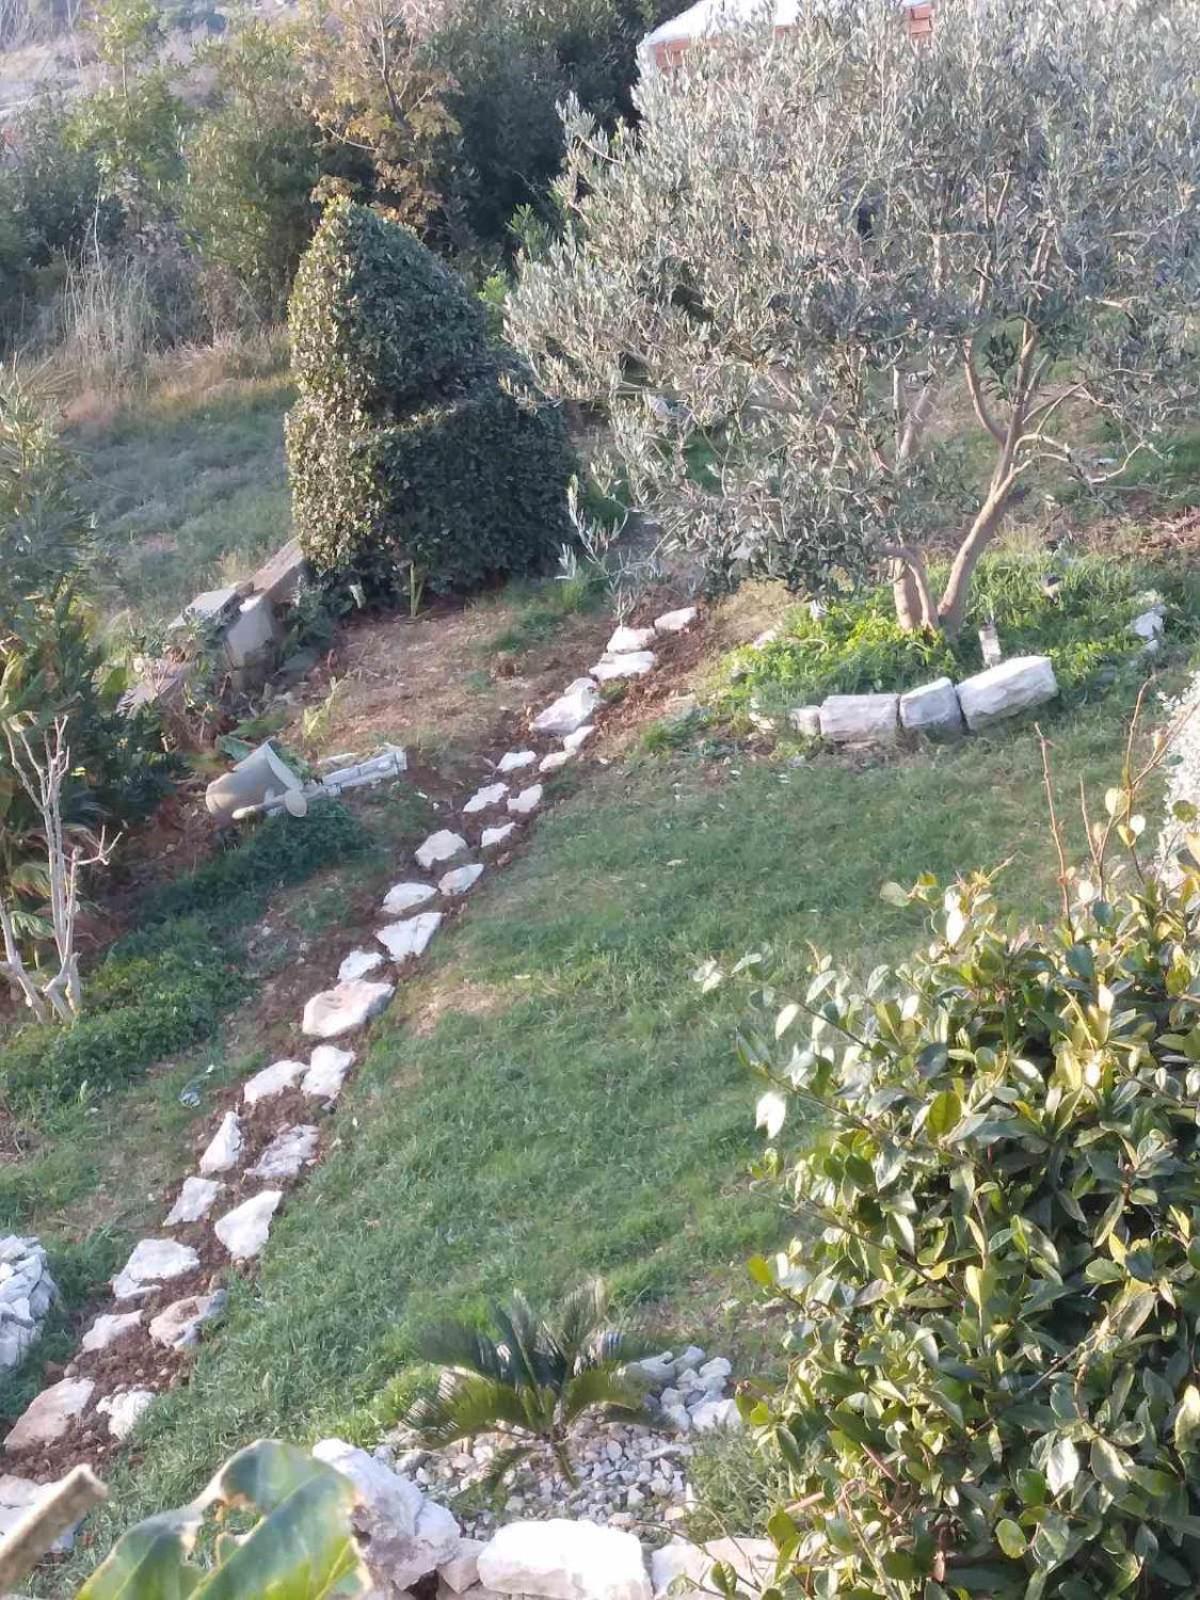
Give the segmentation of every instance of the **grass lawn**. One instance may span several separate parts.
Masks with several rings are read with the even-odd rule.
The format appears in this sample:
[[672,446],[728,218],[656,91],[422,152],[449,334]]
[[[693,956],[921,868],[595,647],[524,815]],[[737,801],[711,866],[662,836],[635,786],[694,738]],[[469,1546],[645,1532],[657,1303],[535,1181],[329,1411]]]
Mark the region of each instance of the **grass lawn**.
[[[60,1582],[79,1575],[130,1516],[183,1501],[234,1447],[263,1434],[305,1440],[336,1429],[370,1440],[388,1414],[383,1392],[404,1374],[414,1329],[436,1313],[473,1308],[519,1284],[535,1296],[554,1295],[590,1271],[606,1273],[620,1302],[638,1305],[669,1334],[698,1334],[736,1352],[755,1316],[729,1307],[745,1291],[744,1256],[770,1243],[783,1221],[743,1176],[754,1148],[753,1089],[730,1050],[741,1002],[733,985],[702,997],[690,975],[701,960],[774,944],[787,971],[802,972],[810,939],[860,970],[901,958],[924,933],[913,913],[880,902],[880,883],[930,870],[943,875],[1012,857],[1004,884],[1021,916],[1045,913],[1055,893],[1036,735],[1027,728],[924,756],[857,769],[841,758],[800,765],[637,755],[569,777],[573,788],[535,830],[527,855],[477,891],[469,916],[449,933],[376,1031],[367,1059],[338,1111],[338,1144],[280,1217],[257,1279],[237,1285],[227,1323],[199,1356],[191,1384],[155,1406],[134,1455],[112,1479],[113,1500]],[[1100,793],[1118,770],[1127,702],[1117,695],[1050,724],[1063,814],[1076,819],[1079,780]]]

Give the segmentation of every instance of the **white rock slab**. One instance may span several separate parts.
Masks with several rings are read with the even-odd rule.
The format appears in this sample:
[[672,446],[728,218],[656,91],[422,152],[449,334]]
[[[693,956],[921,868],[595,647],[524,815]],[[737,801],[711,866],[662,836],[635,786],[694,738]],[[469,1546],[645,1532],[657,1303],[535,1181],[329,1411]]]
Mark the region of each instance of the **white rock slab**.
[[384,946],[392,960],[398,963],[422,955],[442,921],[442,912],[422,912],[409,919],[388,925],[377,932],[376,937]]
[[743,1428],[743,1419],[734,1399],[706,1401],[694,1407],[690,1413],[693,1428],[698,1432],[721,1431],[737,1432]]
[[460,834],[443,828],[428,837],[415,853],[416,859],[425,870],[429,870],[436,864],[453,859],[457,856],[466,853],[469,848],[467,841]]
[[505,774],[524,769],[534,764],[537,759],[536,752],[532,750],[521,750],[506,753],[497,765],[496,771]]
[[49,1270],[47,1253],[35,1237],[9,1235],[0,1240],[0,1368],[10,1368],[20,1364],[41,1333],[45,1317],[58,1292]]
[[439,891],[443,896],[452,897],[464,895],[469,891],[483,874],[484,869],[481,864],[473,863],[448,871],[439,881]]
[[426,1498],[414,1482],[397,1474],[369,1454],[338,1439],[326,1439],[314,1446],[312,1454],[352,1480],[358,1493],[358,1502],[351,1519],[360,1542],[360,1551],[370,1571],[373,1591],[394,1597],[456,1556],[460,1542],[459,1524],[446,1508]]
[[134,1388],[98,1400],[96,1410],[108,1414],[108,1425],[110,1436],[123,1441],[132,1431],[155,1399],[155,1391],[143,1388]]
[[263,1069],[248,1080],[243,1089],[243,1100],[246,1106],[254,1106],[260,1102],[274,1097],[295,1085],[306,1071],[306,1064],[301,1061],[286,1059],[274,1063]]
[[540,762],[538,769],[540,773],[552,773],[560,769],[574,759],[574,752],[569,750],[562,750],[547,754]]
[[486,1540],[463,1538],[459,1543],[457,1554],[438,1568],[439,1590],[443,1588],[456,1595],[472,1589],[478,1582],[478,1559],[486,1545]]
[[208,1294],[188,1296],[172,1303],[150,1321],[148,1330],[152,1339],[161,1346],[178,1350],[195,1347],[199,1342],[199,1330],[206,1323],[216,1318],[224,1311],[228,1298],[227,1291],[219,1289]]
[[207,1215],[224,1185],[216,1180],[195,1176],[190,1176],[185,1179],[175,1203],[165,1219],[164,1225],[169,1227],[201,1220]]
[[667,612],[654,619],[654,631],[659,634],[675,634],[686,630],[696,618],[699,610],[695,607],[686,607]]
[[899,697],[895,694],[832,695],[822,703],[820,715],[820,731],[823,738],[835,744],[894,743],[899,733]]
[[20,1417],[4,1441],[4,1451],[12,1454],[49,1445],[62,1438],[89,1404],[95,1388],[93,1380],[80,1378],[62,1380],[39,1393]]
[[319,1135],[318,1129],[312,1125],[295,1125],[281,1130],[266,1148],[256,1164],[248,1170],[247,1176],[268,1181],[294,1178],[304,1166],[312,1163],[316,1158]]
[[323,1045],[315,1048],[300,1086],[303,1093],[331,1104],[338,1098],[346,1076],[355,1059],[354,1053],[331,1045]]
[[1156,641],[1162,636],[1165,628],[1165,606],[1159,603],[1139,615],[1130,625],[1131,630],[1140,638],[1149,643]]
[[82,1352],[102,1351],[141,1325],[143,1318],[141,1310],[128,1313],[104,1314],[97,1317],[82,1338],[81,1347]]
[[486,850],[497,847],[502,844],[518,830],[515,821],[498,826],[484,829],[481,838],[481,848]]
[[381,908],[386,912],[397,915],[404,913],[434,898],[437,892],[436,887],[418,882],[409,881],[395,884],[385,897]]
[[806,738],[819,738],[821,734],[821,708],[817,705],[806,705],[790,709],[787,714],[788,723],[795,732]]
[[588,723],[566,736],[562,741],[564,749],[571,753],[575,753],[595,732],[595,725]]
[[[30,1509],[52,1496],[61,1485],[61,1481],[48,1484],[9,1474],[0,1474],[0,1538],[7,1536],[27,1514]],[[66,1553],[73,1547],[75,1530],[79,1527],[77,1523],[58,1538],[50,1548],[52,1553]]]
[[590,670],[591,676],[600,682],[619,680],[631,677],[641,677],[653,670],[658,659],[650,650],[617,655],[605,655]]
[[560,737],[566,737],[588,722],[602,699],[591,677],[582,677],[573,681],[563,693],[534,719],[531,725],[535,732]]
[[504,783],[497,783],[480,788],[463,806],[464,815],[473,815],[501,804],[508,793],[508,785]]
[[516,795],[509,798],[507,802],[507,809],[511,815],[529,815],[540,806],[543,796],[543,786],[539,783],[522,790]]
[[363,978],[378,970],[384,963],[384,957],[377,951],[357,949],[348,954],[341,963],[338,970],[338,982],[345,982]]
[[901,725],[906,731],[923,734],[933,738],[948,738],[964,733],[964,723],[957,693],[949,677],[943,677],[901,695],[899,705]]
[[194,1270],[200,1265],[199,1256],[195,1250],[176,1241],[145,1239],[136,1245],[124,1268],[112,1281],[113,1294],[119,1300],[138,1298],[151,1292],[164,1282],[169,1282]]
[[652,1600],[652,1589],[644,1568],[641,1544],[632,1534],[586,1521],[552,1519],[545,1521],[516,1521],[501,1527],[478,1558],[479,1581],[485,1586],[512,1594],[541,1596],[549,1600]]
[[655,636],[655,627],[641,628],[633,628],[626,626],[619,626],[611,636],[605,648],[605,654],[611,655],[646,651],[654,644]]
[[[651,1553],[650,1568],[655,1600],[662,1600],[669,1594],[686,1595],[699,1590],[710,1593],[715,1591],[709,1581],[714,1565],[723,1562],[732,1568],[740,1582],[756,1594],[774,1580],[778,1553],[770,1541],[752,1538],[723,1538],[701,1546],[678,1539]],[[677,1580],[689,1580],[672,1591],[671,1585]]]
[[305,1006],[301,1030],[308,1036],[326,1040],[339,1037],[362,1027],[370,1020],[387,1008],[396,987],[390,982],[359,979],[335,987],[312,996]]
[[1013,657],[958,684],[958,697],[967,726],[974,732],[1047,702],[1057,696],[1058,688],[1051,660],[1044,656]]
[[266,1244],[273,1216],[282,1198],[282,1191],[267,1189],[253,1196],[220,1218],[213,1230],[234,1260],[240,1261],[256,1257]]
[[244,1145],[244,1138],[239,1117],[235,1112],[229,1111],[224,1116],[216,1132],[199,1161],[200,1173],[206,1175],[227,1172],[236,1166],[241,1157]]

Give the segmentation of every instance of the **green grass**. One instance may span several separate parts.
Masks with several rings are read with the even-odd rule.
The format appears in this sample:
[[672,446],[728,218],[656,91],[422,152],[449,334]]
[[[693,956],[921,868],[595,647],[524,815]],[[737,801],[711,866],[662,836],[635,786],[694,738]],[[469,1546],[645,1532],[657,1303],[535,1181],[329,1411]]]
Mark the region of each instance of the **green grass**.
[[[99,1549],[129,1516],[185,1500],[225,1454],[256,1436],[279,1434],[300,1441],[334,1429],[370,1440],[390,1411],[384,1391],[407,1373],[416,1329],[440,1313],[472,1313],[517,1286],[546,1301],[591,1271],[607,1274],[619,1302],[638,1306],[669,1335],[732,1338],[723,1303],[745,1289],[744,1257],[772,1243],[784,1220],[748,1182],[755,1090],[737,1066],[731,1044],[743,1001],[732,983],[704,997],[690,975],[705,957],[733,957],[769,942],[780,953],[784,978],[804,971],[812,939],[861,972],[901,958],[924,934],[914,913],[881,903],[879,885],[930,870],[942,876],[1012,857],[1003,885],[1020,917],[1042,915],[1054,900],[1054,851],[1044,828],[1038,741],[1029,729],[867,769],[824,758],[795,768],[747,759],[717,768],[681,754],[597,770],[540,824],[526,856],[483,888],[383,1024],[338,1114],[338,1146],[279,1217],[258,1279],[236,1285],[228,1322],[199,1356],[193,1379],[152,1413],[137,1465],[115,1475],[113,1504],[96,1522]],[[1061,721],[1055,733],[1056,780],[1065,816],[1076,817],[1079,779],[1101,792],[1117,771],[1123,739],[1121,694]]]
[[515,620],[488,640],[481,650],[489,658],[496,654],[518,655],[547,642],[559,632],[569,617],[597,610],[604,599],[603,583],[598,574],[586,570],[572,577],[521,586],[511,585],[503,591],[506,604],[518,607]]
[[109,429],[73,440],[84,456],[89,478],[86,488],[103,549],[97,587],[110,614],[129,609],[136,624],[152,624],[168,620],[196,593],[234,577],[244,577],[290,537],[290,507],[283,450],[283,416],[293,396],[289,377],[281,373],[246,384],[208,390],[191,401],[130,406]]

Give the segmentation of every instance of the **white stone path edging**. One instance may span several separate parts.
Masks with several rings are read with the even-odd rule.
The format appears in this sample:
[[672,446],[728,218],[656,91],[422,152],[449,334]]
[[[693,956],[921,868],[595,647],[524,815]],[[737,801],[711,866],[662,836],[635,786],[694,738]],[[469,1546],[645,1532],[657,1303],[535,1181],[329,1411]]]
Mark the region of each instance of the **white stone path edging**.
[[[482,862],[465,858],[508,842],[545,802],[542,783],[499,781],[537,768],[550,772],[578,755],[603,710],[603,698],[591,674],[575,679],[553,703],[531,718],[531,734],[558,741],[558,751],[512,750],[496,764],[496,781],[480,789],[462,808],[461,832],[439,829],[414,852],[416,863],[426,871],[445,865],[436,885],[417,881],[398,882],[383,899],[381,915],[396,918],[376,935],[394,964],[407,967],[424,952],[443,920],[442,911],[424,909],[440,895],[443,903],[463,901],[486,870]],[[250,1262],[262,1252],[286,1191],[279,1184],[297,1180],[317,1157],[318,1129],[310,1124],[281,1124],[252,1167],[247,1167],[242,1114],[223,1111],[199,1162],[199,1172],[186,1178],[162,1225],[166,1235],[179,1226],[210,1229],[228,1262]],[[368,976],[385,963],[362,950],[346,952],[336,986],[309,997],[300,1025],[301,1034],[319,1041],[307,1059],[281,1059],[253,1075],[244,1085],[240,1102],[247,1115],[283,1093],[294,1091],[333,1107],[356,1056],[336,1042],[360,1031],[390,1004],[397,983]],[[154,1390],[125,1384],[109,1395],[97,1394],[98,1382],[71,1369],[66,1378],[42,1391],[18,1420],[2,1445],[9,1458],[62,1442],[85,1416],[106,1415],[110,1437],[124,1440],[154,1401]],[[196,1273],[203,1263],[196,1248],[168,1236],[141,1240],[112,1284],[116,1306],[102,1310],[84,1335],[80,1355],[93,1355],[141,1331],[144,1319],[137,1305]],[[658,617],[652,630],[616,629],[603,656],[604,678],[643,676],[658,664],[648,642],[688,629],[698,615],[690,606]],[[225,1290],[197,1293],[194,1288],[155,1313],[146,1327],[151,1342],[167,1350],[189,1349],[198,1342],[200,1328],[224,1311]],[[0,1474],[0,1533],[9,1509],[26,1505],[45,1487],[30,1480]],[[237,1196],[226,1192],[238,1184],[263,1184]],[[641,1600],[642,1590],[629,1590],[631,1600]],[[594,1591],[615,1598],[617,1589]]]

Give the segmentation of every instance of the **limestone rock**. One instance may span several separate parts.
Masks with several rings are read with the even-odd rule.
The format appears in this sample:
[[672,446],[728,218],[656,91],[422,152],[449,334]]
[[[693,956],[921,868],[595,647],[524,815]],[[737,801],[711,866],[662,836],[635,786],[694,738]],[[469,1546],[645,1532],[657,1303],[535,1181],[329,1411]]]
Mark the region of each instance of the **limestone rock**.
[[313,1050],[309,1065],[300,1084],[302,1092],[309,1096],[322,1099],[328,1104],[336,1101],[346,1076],[355,1059],[354,1053],[331,1045],[321,1045]]
[[176,1241],[145,1239],[136,1245],[124,1268],[112,1281],[113,1294],[118,1300],[138,1298],[150,1293],[163,1283],[185,1275],[200,1266],[199,1256],[195,1250]]
[[943,677],[901,695],[899,705],[901,726],[907,731],[924,734],[933,738],[954,737],[964,732],[962,712],[954,685],[948,677]]
[[820,731],[823,738],[836,744],[891,743],[897,739],[899,731],[898,695],[894,694],[832,695],[823,702],[820,712]]
[[690,1415],[693,1428],[698,1432],[707,1432],[719,1430],[734,1432],[742,1430],[743,1420],[734,1399],[716,1400],[706,1400],[692,1408]]
[[1157,641],[1165,630],[1165,607],[1160,601],[1136,617],[1130,625],[1131,631],[1148,643]]
[[234,1112],[230,1111],[225,1114],[219,1127],[199,1161],[200,1172],[205,1175],[230,1171],[241,1158],[244,1142],[239,1116]]
[[384,958],[380,952],[357,949],[346,956],[341,963],[338,970],[338,982],[345,982],[367,977],[384,964]]
[[1051,660],[1044,656],[1026,656],[1012,658],[967,679],[958,685],[958,697],[968,729],[979,731],[999,721],[1036,707],[1056,697],[1058,688]]
[[393,886],[383,900],[382,909],[388,913],[399,915],[410,910],[434,897],[438,891],[432,886],[417,882],[402,882]]
[[358,1029],[385,1009],[391,1001],[395,986],[389,982],[361,979],[339,984],[335,988],[317,993],[306,1003],[301,1029],[307,1036],[328,1040]]
[[589,721],[601,698],[591,678],[583,676],[573,681],[563,693],[534,719],[531,725],[535,732],[560,737],[567,737]]
[[315,1445],[311,1454],[350,1478],[358,1493],[358,1503],[352,1519],[376,1594],[395,1600],[407,1589],[455,1557],[460,1544],[458,1523],[446,1508],[426,1498],[414,1482],[396,1473],[368,1453],[337,1439],[326,1439]]
[[507,809],[511,815],[528,815],[538,808],[541,803],[543,795],[543,785],[535,784],[521,791],[515,796],[510,797],[507,802]]
[[651,651],[639,651],[616,655],[604,655],[590,670],[591,676],[599,682],[612,681],[630,677],[641,677],[653,670],[658,659]]
[[128,1313],[104,1314],[97,1317],[84,1335],[81,1344],[81,1351],[88,1352],[104,1350],[142,1323],[143,1315],[140,1310]]
[[266,1244],[273,1216],[282,1198],[282,1191],[268,1189],[256,1194],[226,1214],[215,1224],[214,1233],[235,1261],[247,1260],[257,1256]]
[[790,709],[787,714],[788,723],[792,729],[803,737],[813,739],[821,737],[821,707],[817,705],[806,705]]
[[695,619],[698,613],[697,607],[686,607],[667,612],[654,619],[654,631],[659,634],[672,634],[685,631]]
[[497,765],[496,770],[505,774],[524,769],[534,764],[537,759],[536,752],[532,750],[509,751],[501,759]]
[[452,870],[443,875],[439,882],[439,892],[446,897],[464,896],[471,889],[481,876],[484,870],[482,864],[472,863]]
[[[770,1541],[752,1538],[723,1538],[701,1546],[682,1540],[675,1540],[651,1553],[650,1568],[655,1600],[661,1600],[668,1595],[714,1591],[709,1579],[714,1565],[723,1562],[731,1567],[741,1583],[755,1594],[774,1580],[777,1562],[777,1550]],[[670,1585],[683,1578],[689,1581],[674,1591]]]
[[85,1410],[96,1387],[92,1379],[62,1379],[38,1394],[22,1414],[4,1441],[4,1451],[12,1454],[53,1444],[67,1433],[73,1421]]
[[185,1179],[175,1203],[165,1219],[164,1225],[170,1227],[203,1219],[211,1208],[224,1185],[218,1181],[202,1177],[190,1176]]
[[155,1399],[155,1391],[143,1388],[134,1388],[98,1400],[96,1410],[108,1414],[108,1425],[111,1436],[119,1440],[126,1439]]
[[505,842],[518,829],[515,821],[495,827],[483,829],[481,840],[481,848],[486,850],[497,847]]
[[393,961],[398,963],[422,955],[442,921],[442,912],[422,912],[407,920],[393,923],[377,931],[376,937],[384,945]]
[[456,1595],[468,1590],[478,1583],[478,1559],[486,1545],[483,1540],[463,1538],[459,1542],[457,1553],[449,1560],[440,1565],[438,1572],[440,1584]]
[[415,853],[416,859],[421,867],[428,870],[440,862],[452,860],[457,856],[466,853],[469,847],[466,840],[459,834],[450,830],[443,829],[436,832],[428,837]]
[[611,636],[605,648],[605,655],[623,654],[646,651],[653,645],[655,638],[655,627],[637,629],[626,626],[619,626]]
[[508,785],[500,782],[480,788],[464,805],[463,810],[464,815],[472,815],[499,805],[508,793]]
[[641,1546],[633,1535],[588,1521],[552,1519],[545,1521],[515,1521],[500,1528],[479,1556],[478,1571],[480,1583],[506,1593],[543,1596],[550,1600],[651,1600],[651,1589],[644,1568]]
[[595,731],[595,725],[587,723],[562,739],[564,749],[573,754],[590,738]]
[[250,1078],[243,1087],[243,1101],[248,1107],[256,1105],[261,1101],[271,1098],[292,1087],[306,1072],[306,1064],[301,1061],[287,1059],[273,1063]]
[[[8,1535],[33,1507],[51,1496],[60,1485],[56,1483],[47,1484],[4,1473],[0,1478],[0,1540]],[[76,1525],[58,1538],[51,1547],[51,1553],[66,1553],[73,1547]]]
[[255,1165],[248,1170],[247,1177],[270,1181],[294,1178],[302,1167],[315,1161],[319,1137],[319,1130],[313,1125],[295,1125],[281,1130],[270,1143]]
[[49,1270],[46,1252],[36,1238],[8,1234],[0,1242],[0,1369],[13,1367],[21,1363],[41,1332],[45,1317],[58,1292]]
[[189,1296],[170,1304],[150,1322],[148,1331],[155,1342],[169,1348],[179,1350],[193,1347],[199,1343],[199,1329],[224,1311],[228,1298],[227,1291],[219,1289],[208,1294]]
[[541,773],[550,773],[559,770],[573,759],[574,751],[564,750],[552,752],[543,757],[537,770]]

